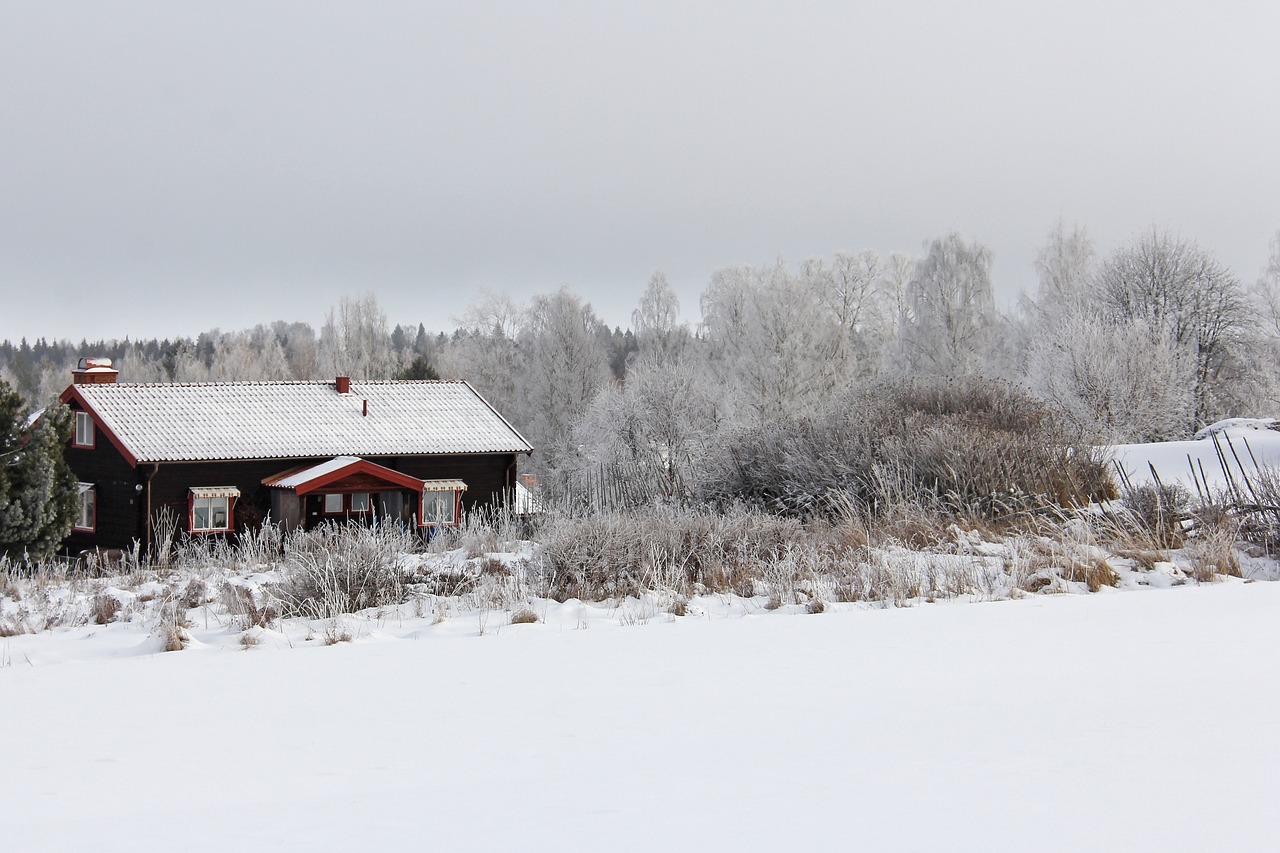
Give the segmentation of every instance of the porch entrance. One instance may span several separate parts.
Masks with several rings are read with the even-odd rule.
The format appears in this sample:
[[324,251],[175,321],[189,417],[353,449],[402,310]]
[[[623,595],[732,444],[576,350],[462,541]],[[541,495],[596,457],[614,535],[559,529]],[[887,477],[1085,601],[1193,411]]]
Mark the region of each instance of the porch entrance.
[[289,470],[264,480],[263,485],[271,488],[271,517],[288,529],[299,527],[310,529],[325,522],[357,522],[370,524],[387,519],[399,520],[414,527],[418,526],[425,481],[356,457],[338,457],[326,462]]

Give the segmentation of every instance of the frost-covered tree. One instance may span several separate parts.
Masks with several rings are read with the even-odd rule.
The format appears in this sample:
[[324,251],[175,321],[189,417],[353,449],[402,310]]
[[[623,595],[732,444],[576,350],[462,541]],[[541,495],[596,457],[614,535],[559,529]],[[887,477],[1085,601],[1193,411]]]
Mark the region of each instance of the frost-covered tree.
[[823,259],[810,259],[802,266],[801,278],[815,295],[819,303],[842,330],[840,360],[850,362],[851,373],[868,379],[880,371],[886,347],[896,338],[897,315],[895,294],[889,268],[879,254],[871,249],[857,253],[838,252],[830,263]]
[[554,468],[568,446],[573,427],[601,388],[612,380],[606,351],[600,333],[602,325],[590,305],[584,302],[566,286],[551,294],[535,296],[532,300],[518,338],[520,363],[517,389],[517,416],[521,425],[540,452],[540,459],[533,461],[545,468]]
[[157,383],[167,381],[168,377],[165,371],[163,363],[157,359],[149,357],[143,349],[135,344],[130,344],[114,366],[120,371],[120,378],[122,382],[137,383]]
[[701,299],[702,331],[710,367],[731,403],[730,408],[749,418],[768,419],[783,411],[799,412],[808,411],[850,380],[853,361],[844,342],[844,332],[834,315],[823,307],[817,292],[780,263],[769,269],[740,267],[717,270]]
[[1251,307],[1261,322],[1261,330],[1270,336],[1280,340],[1280,231],[1277,231],[1270,244],[1270,256],[1266,266],[1250,291],[1249,296]]
[[663,271],[656,271],[652,275],[638,306],[632,315],[633,329],[638,338],[665,336],[676,328],[679,316],[679,300]]
[[914,274],[918,260],[903,252],[892,252],[885,263],[883,282],[881,289],[882,294],[888,302],[892,316],[897,321],[908,315],[910,311],[907,292],[908,285]]
[[209,380],[218,382],[286,380],[292,377],[292,372],[283,348],[276,336],[262,325],[248,332],[227,333],[218,336],[214,344],[214,350],[209,369]]
[[1255,379],[1255,415],[1276,414],[1280,407],[1280,230],[1271,241],[1268,263],[1248,294],[1249,309],[1257,321],[1248,331],[1250,342],[1248,360],[1254,362],[1250,373]]
[[1038,250],[1036,264],[1039,286],[1034,305],[1043,314],[1051,318],[1066,310],[1071,310],[1090,300],[1096,261],[1096,252],[1092,241],[1085,229],[1079,225],[1068,226],[1060,220],[1050,233],[1047,242]]
[[1019,300],[1017,313],[1001,318],[990,354],[993,374],[1015,381],[1027,376],[1029,352],[1047,335],[1054,335],[1059,323],[1067,319],[1077,319],[1091,309],[1096,254],[1092,242],[1084,228],[1059,221],[1049,232],[1046,242],[1038,248],[1035,266],[1039,285],[1034,296],[1023,293]]
[[879,286],[884,274],[884,265],[878,253],[870,249],[859,253],[838,252],[830,265],[821,259],[807,260],[802,269],[802,277],[814,290],[820,304],[830,312],[848,337],[852,338],[874,311]]
[[67,363],[75,363],[68,360],[50,359],[41,362],[36,371],[36,384],[34,393],[30,399],[34,405],[42,406],[53,403],[70,383],[70,376]]
[[524,419],[517,407],[519,403],[516,380],[520,370],[516,339],[524,322],[524,312],[506,295],[482,291],[457,321],[459,327],[450,341],[439,347],[433,364],[442,378],[467,380],[497,409],[521,427]]
[[71,439],[71,419],[69,410],[60,404],[50,405],[33,424],[29,425],[20,396],[4,382],[0,382],[0,555],[15,560],[24,558],[43,559],[53,554],[60,543],[69,534],[77,499],[76,481],[63,456],[63,449]]
[[991,251],[979,243],[967,243],[959,234],[954,233],[931,242],[924,258],[916,264],[906,290],[907,314],[902,323],[899,343],[902,366],[913,372],[952,376],[973,373],[980,368],[994,328],[995,315],[990,279]]
[[290,368],[291,378],[301,380],[325,378],[320,371],[318,343],[314,329],[308,323],[276,321],[271,327],[272,332],[284,351],[286,360]]
[[[190,342],[182,342],[175,349],[173,356],[173,380],[180,383],[201,382],[209,381],[210,369],[205,357],[201,354],[199,346]],[[211,334],[217,335],[219,331],[215,329]],[[202,339],[207,335],[201,334]]]
[[323,375],[348,375],[354,378],[368,380],[388,379],[398,367],[392,354],[386,314],[379,306],[375,295],[371,292],[361,297],[343,297],[337,307],[329,312],[321,332],[318,349],[319,365]]
[[632,322],[639,358],[649,361],[665,362],[677,357],[689,344],[689,333],[687,327],[679,322],[680,305],[678,297],[663,272],[657,271],[652,275],[638,306],[632,313]]
[[622,387],[605,387],[592,402],[575,430],[579,465],[606,465],[642,479],[650,497],[683,497],[690,492],[718,428],[716,400],[718,396],[707,373],[690,364],[640,360],[629,372]]
[[1221,413],[1214,410],[1215,385],[1222,381],[1234,347],[1239,346],[1248,317],[1248,302],[1236,276],[1194,243],[1154,230],[1111,255],[1097,273],[1095,288],[1099,305],[1119,322],[1139,321],[1153,332],[1186,349],[1193,360],[1192,389],[1195,401],[1194,420],[1205,424]]
[[1115,321],[1083,305],[1059,312],[1032,342],[1027,355],[1027,381],[1039,396],[1051,403],[1074,437],[1095,444],[1123,443],[1165,440],[1184,436],[1194,408],[1190,381],[1193,365],[1184,348],[1157,330],[1149,329],[1142,320]]

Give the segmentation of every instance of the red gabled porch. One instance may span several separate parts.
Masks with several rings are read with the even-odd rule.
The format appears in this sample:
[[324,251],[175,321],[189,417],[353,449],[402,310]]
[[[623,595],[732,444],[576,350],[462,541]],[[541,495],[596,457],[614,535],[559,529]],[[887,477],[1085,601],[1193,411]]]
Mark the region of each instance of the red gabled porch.
[[[326,521],[372,521],[382,519],[396,519],[419,526],[457,523],[461,494],[467,487],[461,480],[435,481],[422,480],[358,457],[345,456],[288,470],[263,480],[262,484],[271,490],[271,516],[289,529],[300,526],[308,529]],[[449,505],[454,509],[452,513],[446,512]]]

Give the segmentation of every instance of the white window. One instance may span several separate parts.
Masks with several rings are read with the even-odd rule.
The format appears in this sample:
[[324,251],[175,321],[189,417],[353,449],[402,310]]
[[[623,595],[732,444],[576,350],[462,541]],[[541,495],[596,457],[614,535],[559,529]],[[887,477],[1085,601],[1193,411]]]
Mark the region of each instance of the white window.
[[78,483],[78,499],[77,514],[73,526],[76,530],[93,531],[96,527],[96,490],[92,484]]
[[78,410],[75,414],[75,429],[74,446],[90,448],[94,447],[94,425],[92,417],[89,413]]
[[350,496],[351,504],[351,513],[368,513],[370,510],[370,493],[354,493]]
[[239,497],[239,491],[234,487],[193,487],[190,491],[190,532],[197,533],[226,532],[233,529],[233,517],[232,512],[235,499]]
[[461,480],[447,479],[424,480],[419,515],[419,524],[423,526],[455,525],[459,523],[459,515],[460,499],[463,492],[467,491],[467,484]]
[[331,515],[341,515],[344,511],[344,498],[342,494],[326,494],[323,496],[324,502],[324,513]]
[[192,531],[197,532],[223,531],[228,529],[229,509],[229,499],[225,497],[209,497],[207,498],[195,498],[193,504],[193,518]]
[[422,525],[434,525],[443,524],[450,525],[456,523],[457,492],[453,490],[424,490],[422,505]]

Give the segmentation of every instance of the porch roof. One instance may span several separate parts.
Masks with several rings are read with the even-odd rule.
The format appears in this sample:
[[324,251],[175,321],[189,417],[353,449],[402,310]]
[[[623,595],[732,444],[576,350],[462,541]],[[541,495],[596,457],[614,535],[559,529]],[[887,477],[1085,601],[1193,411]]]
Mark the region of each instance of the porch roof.
[[424,481],[358,457],[340,456],[321,463],[288,470],[262,480],[265,486],[293,491],[301,496],[354,477],[361,477],[361,490],[369,490],[367,485],[370,480],[398,488],[408,489],[420,493],[426,485]]

